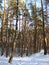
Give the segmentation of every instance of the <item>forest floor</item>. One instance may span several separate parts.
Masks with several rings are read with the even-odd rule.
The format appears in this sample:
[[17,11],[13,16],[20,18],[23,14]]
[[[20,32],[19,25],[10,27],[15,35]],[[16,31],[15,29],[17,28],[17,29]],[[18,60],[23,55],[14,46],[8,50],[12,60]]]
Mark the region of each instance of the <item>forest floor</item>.
[[9,57],[7,58],[4,56],[0,56],[0,65],[49,65],[49,54],[45,55],[44,56],[44,51],[42,49],[41,52],[34,54],[30,55],[32,56],[26,57],[15,57],[13,58],[12,63],[8,63]]

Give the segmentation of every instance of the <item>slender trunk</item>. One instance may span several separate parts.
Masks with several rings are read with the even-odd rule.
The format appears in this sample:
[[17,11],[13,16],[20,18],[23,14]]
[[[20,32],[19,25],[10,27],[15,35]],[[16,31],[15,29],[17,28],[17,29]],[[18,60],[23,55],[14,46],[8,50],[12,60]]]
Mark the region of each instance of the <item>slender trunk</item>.
[[43,5],[42,0],[41,0],[41,4],[42,10],[42,14],[43,26],[43,39],[44,51],[44,55],[48,54],[47,53],[46,44],[45,39],[45,35],[44,26],[45,28],[44,20],[44,16]]
[[[36,33],[34,31],[34,53],[36,53]],[[36,30],[36,29],[35,28],[35,30]]]
[[[16,33],[15,31],[14,40],[13,38],[13,42],[12,45],[13,43],[12,47],[12,51],[9,61],[10,64],[14,55],[15,46],[15,42],[14,44],[16,37]],[[17,6],[16,13],[16,32],[18,29],[18,0],[17,1],[17,5],[16,8]]]
[[[7,16],[6,27],[6,57],[8,57],[9,52],[9,48],[8,37],[8,10],[7,12]],[[8,50],[8,51],[7,52],[7,50]]]
[[37,25],[36,14],[37,16],[36,11],[36,0],[35,1],[35,12],[34,10],[35,14],[35,19],[34,30],[35,31],[34,34],[34,53],[36,53],[36,41],[37,29]]
[[5,25],[4,24],[6,20],[5,21],[6,17],[6,8],[5,10],[6,6],[6,0],[4,0],[4,17],[2,23],[2,31],[1,29],[2,37],[2,50],[1,55],[3,55],[4,51],[3,53],[4,49],[4,45],[3,43],[4,41],[3,42],[4,32],[5,28],[4,30]]

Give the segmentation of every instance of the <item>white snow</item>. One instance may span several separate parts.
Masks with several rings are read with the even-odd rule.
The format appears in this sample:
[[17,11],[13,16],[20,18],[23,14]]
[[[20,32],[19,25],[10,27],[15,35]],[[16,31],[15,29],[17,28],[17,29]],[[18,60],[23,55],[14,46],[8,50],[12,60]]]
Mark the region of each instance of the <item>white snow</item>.
[[49,54],[45,55],[44,56],[44,51],[42,50],[41,52],[34,54],[30,55],[32,56],[26,57],[14,57],[11,64],[9,62],[8,64],[9,57],[7,58],[4,56],[0,56],[0,65],[49,65]]

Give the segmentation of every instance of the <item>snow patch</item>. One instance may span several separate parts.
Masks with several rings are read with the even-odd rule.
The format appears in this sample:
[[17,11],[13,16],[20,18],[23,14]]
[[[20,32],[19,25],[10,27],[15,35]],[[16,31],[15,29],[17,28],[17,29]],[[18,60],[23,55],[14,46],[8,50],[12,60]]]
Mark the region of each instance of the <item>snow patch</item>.
[[34,54],[30,55],[32,56],[26,57],[14,57],[11,64],[9,62],[8,64],[9,57],[7,58],[4,56],[1,57],[0,55],[0,65],[49,65],[49,54],[45,55],[44,56],[44,51],[42,49],[41,52]]

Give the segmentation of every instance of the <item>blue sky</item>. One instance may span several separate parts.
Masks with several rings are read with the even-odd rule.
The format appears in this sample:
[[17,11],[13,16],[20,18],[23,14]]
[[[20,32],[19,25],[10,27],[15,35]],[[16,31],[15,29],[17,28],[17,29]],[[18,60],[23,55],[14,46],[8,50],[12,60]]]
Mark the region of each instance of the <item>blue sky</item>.
[[[40,7],[41,6],[40,1],[41,0],[36,0],[37,7]],[[28,3],[32,3],[30,2],[34,3],[34,0],[24,0],[24,2]]]

